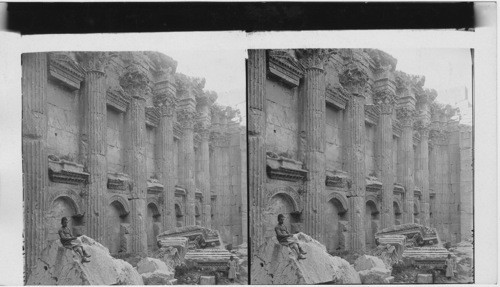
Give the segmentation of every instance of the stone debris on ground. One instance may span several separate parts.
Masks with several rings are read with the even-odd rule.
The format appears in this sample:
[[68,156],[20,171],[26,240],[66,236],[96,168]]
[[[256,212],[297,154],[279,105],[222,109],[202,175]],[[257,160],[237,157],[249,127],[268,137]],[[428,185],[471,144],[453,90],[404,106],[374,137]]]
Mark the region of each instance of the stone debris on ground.
[[27,285],[144,285],[143,280],[137,271],[130,264],[123,260],[113,258],[110,254],[108,249],[88,236],[80,236],[84,250],[91,256],[90,262],[82,263],[81,258],[76,252],[70,249],[63,247],[59,240],[54,240],[45,248],[37,259],[37,265],[31,273],[27,281]]
[[141,260],[137,265],[137,272],[141,275],[145,285],[173,285],[175,272],[173,268],[169,266],[159,259],[146,257]]
[[188,237],[165,237],[160,234],[157,238],[157,242],[159,249],[155,251],[153,257],[160,259],[168,265],[174,268],[178,266],[184,262],[184,258],[187,251],[188,241]]
[[377,257],[368,255],[363,255],[356,260],[354,264],[354,268],[358,273],[363,284],[379,284],[390,283],[389,281],[394,279],[391,275],[392,270],[385,264],[383,260]]
[[251,272],[251,284],[314,284],[325,283],[348,284],[357,284],[361,283],[359,276],[355,269],[345,260],[339,257],[335,257],[328,254],[325,246],[304,233],[299,233],[294,235],[302,249],[306,251],[306,259],[298,260],[295,251],[280,244],[275,237],[269,238],[265,243],[261,245],[252,259]]

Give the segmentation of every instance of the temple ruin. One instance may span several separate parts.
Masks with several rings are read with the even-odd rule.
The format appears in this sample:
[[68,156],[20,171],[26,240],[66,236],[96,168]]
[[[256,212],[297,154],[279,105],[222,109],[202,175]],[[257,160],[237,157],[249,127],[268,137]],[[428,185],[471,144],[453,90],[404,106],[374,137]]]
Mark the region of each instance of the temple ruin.
[[60,239],[57,234],[62,216],[68,217],[74,235],[85,235],[107,247],[113,256],[142,255],[151,254],[157,247],[157,234],[178,227],[198,225],[218,231],[224,244],[240,245],[247,242],[246,128],[240,124],[237,110],[216,104],[217,94],[204,88],[205,80],[176,73],[177,61],[159,52],[52,52],[22,54],[22,99],[23,107],[22,136],[25,224],[25,269],[28,274],[36,265],[36,260],[51,241]]
[[292,233],[303,232],[325,245],[329,253],[362,252],[376,247],[375,234],[379,231],[397,225],[415,223],[436,229],[441,241],[453,243],[472,239],[473,223],[472,146],[472,127],[458,123],[456,109],[440,104],[436,90],[425,88],[425,77],[410,75],[396,69],[397,60],[385,52],[374,49],[299,49],[295,50],[250,50],[247,64],[248,98],[248,123],[250,238],[253,253],[271,237],[275,237],[274,228],[279,213],[286,215],[285,223]]

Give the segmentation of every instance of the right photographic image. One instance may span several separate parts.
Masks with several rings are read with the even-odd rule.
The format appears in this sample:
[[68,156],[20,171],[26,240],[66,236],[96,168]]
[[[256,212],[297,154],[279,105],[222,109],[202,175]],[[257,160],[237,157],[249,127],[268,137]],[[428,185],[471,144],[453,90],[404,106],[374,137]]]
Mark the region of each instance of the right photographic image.
[[474,226],[473,147],[474,50],[461,48],[389,49],[382,48],[328,49],[311,49],[248,50],[247,71],[247,118],[250,268],[250,284],[402,284],[415,283],[438,284],[451,283],[455,284],[474,283]]

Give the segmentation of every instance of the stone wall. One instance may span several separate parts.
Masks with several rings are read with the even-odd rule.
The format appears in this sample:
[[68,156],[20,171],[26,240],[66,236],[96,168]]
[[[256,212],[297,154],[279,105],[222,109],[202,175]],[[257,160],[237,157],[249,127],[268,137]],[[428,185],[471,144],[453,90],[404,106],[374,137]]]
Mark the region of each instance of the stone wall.
[[[216,101],[217,93],[204,90],[205,80],[176,73],[177,64],[171,57],[155,52],[58,52],[23,55],[23,162],[26,223],[26,269],[28,275],[40,251],[51,241],[57,240],[61,217],[68,217],[70,227],[75,235],[87,234],[109,248],[112,254],[144,254],[155,245],[155,235],[164,230],[175,227],[178,220],[174,204],[179,206],[181,224],[199,224],[209,227],[211,212],[206,207],[215,204],[227,225],[227,238],[237,237],[236,244],[243,242],[243,229],[247,216],[241,205],[245,203],[246,193],[242,179],[246,163],[242,153],[244,143],[241,139],[239,122],[230,122],[236,129],[234,145],[227,143],[225,161],[235,168],[225,168],[219,178],[229,179],[225,195],[212,199],[210,187],[212,172],[209,164],[196,168],[194,159],[202,157],[208,163],[212,154],[208,153],[209,139],[203,143],[201,133],[213,127],[206,109]],[[230,121],[237,111],[221,106],[228,114]],[[196,104],[205,103],[206,107],[197,111]]]
[[[439,97],[435,91],[425,88],[425,77],[410,75],[396,69],[397,60],[383,51],[368,49],[310,49],[306,50],[267,50],[265,59],[261,57],[262,51],[252,51],[249,60],[249,102],[255,104],[249,115],[249,137],[253,142],[249,151],[252,202],[250,206],[255,226],[250,227],[253,249],[263,243],[265,238],[274,236],[273,228],[278,213],[286,214],[285,224],[294,232],[303,231],[326,245],[330,251],[348,250],[359,250],[374,244],[373,234],[379,229],[398,224],[416,222],[437,228],[443,241],[459,242],[465,234],[462,229],[471,230],[471,177],[467,170],[470,146],[454,126],[452,119],[457,111],[438,103]],[[265,150],[260,145],[260,132],[265,132]],[[262,161],[262,151],[267,153],[266,165]],[[265,79],[261,74],[265,66]],[[262,179],[265,183],[264,188],[260,185]],[[440,133],[435,137],[433,130]]]

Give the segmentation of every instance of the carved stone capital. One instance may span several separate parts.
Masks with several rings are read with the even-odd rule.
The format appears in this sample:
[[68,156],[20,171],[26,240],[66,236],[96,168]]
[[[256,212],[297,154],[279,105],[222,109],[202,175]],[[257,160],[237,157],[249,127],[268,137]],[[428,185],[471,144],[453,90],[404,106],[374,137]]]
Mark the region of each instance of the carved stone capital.
[[418,131],[418,134],[419,132],[421,138],[425,137],[427,138],[429,137],[430,125],[424,121],[420,119],[420,120],[415,121],[413,127],[414,130]]
[[407,106],[401,106],[396,109],[397,114],[397,118],[403,127],[412,127],[415,120],[416,115],[415,110],[414,108]]
[[196,115],[195,111],[188,109],[181,109],[177,111],[177,119],[183,129],[194,129],[195,121],[195,115]]
[[324,64],[328,61],[330,56],[337,52],[332,49],[296,49],[295,52],[299,61],[305,69],[309,69],[313,68],[323,70],[324,68]]
[[346,89],[353,95],[360,96],[364,96],[368,92],[369,86],[369,77],[365,69],[362,68],[358,62],[357,64],[354,60],[350,60],[344,69],[339,75],[339,81],[345,89]]
[[141,94],[146,94],[151,92],[150,86],[151,82],[148,76],[146,71],[137,63],[133,63],[127,67],[125,72],[120,78],[120,84],[124,90],[133,94],[130,96],[137,96]]
[[373,96],[373,100],[376,105],[379,106],[381,114],[392,114],[396,102],[395,95],[394,93],[388,90],[384,89],[385,90],[380,90],[375,92]]
[[76,52],[75,55],[78,62],[83,69],[87,72],[99,72],[103,73],[105,68],[107,56],[105,52]]
[[447,133],[443,130],[439,129],[431,129],[429,133],[429,141],[434,145],[446,145],[447,143],[448,137]]

